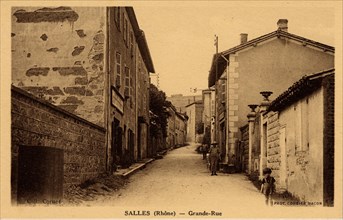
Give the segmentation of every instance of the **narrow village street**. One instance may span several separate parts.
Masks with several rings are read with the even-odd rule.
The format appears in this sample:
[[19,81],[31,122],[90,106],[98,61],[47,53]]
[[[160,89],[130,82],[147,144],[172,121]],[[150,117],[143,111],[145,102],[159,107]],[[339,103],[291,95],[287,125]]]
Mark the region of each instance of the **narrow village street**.
[[[2,94],[1,103],[5,108],[2,112],[1,154],[6,159],[1,161],[1,199],[0,218],[83,217],[121,218],[126,217],[211,217],[241,218],[302,217],[341,218],[342,204],[341,158],[339,152],[342,143],[337,131],[340,127],[342,107],[337,98],[343,96],[337,86],[342,77],[336,61],[341,60],[340,48],[341,31],[342,4],[336,1],[301,2],[258,3],[257,7],[229,1],[207,1],[161,3],[148,1],[143,4],[133,2],[124,6],[113,2],[84,7],[82,2],[64,5],[52,4],[17,5],[5,0],[1,12],[7,19],[3,35],[7,39],[1,47],[2,57],[9,57],[2,63],[6,80],[1,81]],[[212,169],[219,164],[220,169],[211,172],[203,154],[211,158]],[[64,209],[44,212],[34,210],[36,206]],[[318,208],[331,208],[322,213]]]
[[190,210],[195,211],[204,211],[229,212],[234,206],[236,211],[240,208],[247,207],[258,207],[264,205],[264,198],[253,185],[244,174],[227,174],[219,173],[218,176],[211,176],[206,167],[206,162],[202,159],[202,155],[195,153],[196,144],[192,144],[187,146],[179,148],[169,152],[163,159],[157,160],[150,164],[144,169],[131,176],[128,185],[110,197],[100,197],[96,200],[83,205],[92,205],[110,206],[130,208],[133,210],[143,210],[147,208],[159,209],[168,211],[168,206],[171,212],[177,206],[179,211],[184,211],[187,216]]

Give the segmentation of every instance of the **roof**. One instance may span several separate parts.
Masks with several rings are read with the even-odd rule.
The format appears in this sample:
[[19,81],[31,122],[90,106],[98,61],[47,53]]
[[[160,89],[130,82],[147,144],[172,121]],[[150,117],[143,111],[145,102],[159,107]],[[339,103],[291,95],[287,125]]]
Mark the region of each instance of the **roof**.
[[177,116],[183,120],[188,120],[188,116],[185,114],[180,112],[176,112],[176,116]]
[[198,100],[196,101],[191,103],[185,106],[186,107],[188,107],[194,104],[203,104],[203,101],[202,100]]
[[140,29],[138,23],[137,19],[134,12],[133,7],[125,7],[128,14],[128,16],[132,25],[133,29],[136,39],[138,46],[142,56],[144,62],[147,68],[150,73],[155,73],[155,71],[153,63],[150,52],[145,35],[143,30]]
[[[229,55],[241,50],[245,49],[249,47],[253,47],[260,43],[273,38],[278,38],[283,37],[297,41],[302,43],[305,45],[309,45],[321,49],[325,52],[327,51],[333,53],[335,52],[335,48],[331,46],[314,41],[288,32],[283,31],[279,29],[267,34],[251,40],[237,46],[231,48],[220,53],[213,55],[212,62],[208,80],[208,85],[209,87],[213,86],[225,69],[227,63],[223,57],[229,60]],[[217,77],[215,73],[218,67]],[[217,62],[218,66],[216,67]]]
[[296,82],[284,92],[273,101],[270,105],[267,111],[267,112],[272,111],[279,111],[283,109],[298,100],[299,100],[317,89],[322,85],[321,83],[324,78],[328,76],[333,76],[334,78],[335,69],[331,69],[312,74],[307,76],[303,76],[300,80]]

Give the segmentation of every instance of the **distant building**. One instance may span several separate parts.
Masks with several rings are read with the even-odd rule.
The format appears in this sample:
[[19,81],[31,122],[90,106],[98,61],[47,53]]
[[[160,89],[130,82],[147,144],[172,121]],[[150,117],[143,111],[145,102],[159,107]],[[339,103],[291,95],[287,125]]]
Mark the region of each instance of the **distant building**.
[[176,111],[176,107],[172,106],[168,108],[168,112],[170,116],[168,118],[167,135],[166,142],[167,148],[173,148],[185,145],[186,144],[187,124],[187,119],[186,115]]
[[167,97],[167,100],[171,102],[174,105],[178,112],[182,112],[182,113],[186,112],[186,106],[196,101],[198,101],[202,100],[202,95],[186,96],[185,96],[181,94],[176,94],[174,95],[169,96],[171,97]]
[[209,75],[209,87],[215,86],[216,90],[216,98],[217,102],[216,107],[216,140],[221,143],[225,141],[226,149],[224,161],[232,165],[236,164],[237,160],[237,152],[241,152],[240,143],[242,136],[240,129],[246,122],[246,117],[249,112],[248,104],[253,104],[260,99],[259,93],[263,91],[272,91],[275,96],[280,95],[286,88],[300,77],[307,73],[316,72],[334,67],[334,47],[330,46],[302,37],[292,34],[288,32],[288,21],[285,19],[280,19],[277,24],[279,29],[249,41],[247,34],[241,34],[241,41],[239,45],[214,55]]
[[177,112],[176,115],[175,136],[176,134],[176,146],[182,146],[186,145],[187,141],[187,123],[188,119],[187,115],[186,115],[182,113]]
[[190,142],[200,142],[201,140],[200,141],[201,136],[197,134],[197,130],[198,131],[202,128],[202,133],[200,134],[203,134],[203,124],[202,120],[203,108],[203,104],[202,99],[198,101],[194,102],[186,106],[186,115],[188,116],[187,127],[187,141]]
[[[215,123],[214,125],[215,117],[214,107],[215,103],[215,92],[214,88],[209,88],[211,89],[203,90],[202,92],[204,109],[203,111],[202,120],[204,124],[204,136],[208,135],[209,136],[209,140],[206,141],[212,142],[214,139],[214,130]],[[209,134],[205,133],[208,132]]]
[[202,120],[204,124],[204,127],[211,126],[211,121],[214,114],[213,109],[214,111],[214,99],[213,101],[214,93],[214,89],[208,89],[202,91],[202,97],[204,108],[203,113]]

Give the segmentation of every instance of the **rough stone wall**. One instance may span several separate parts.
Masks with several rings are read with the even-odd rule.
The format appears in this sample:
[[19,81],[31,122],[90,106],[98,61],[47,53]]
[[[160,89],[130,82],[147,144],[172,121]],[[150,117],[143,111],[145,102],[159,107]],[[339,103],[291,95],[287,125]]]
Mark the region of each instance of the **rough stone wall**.
[[105,35],[106,31],[105,22],[106,11],[104,7],[60,7],[56,8],[14,7],[12,11],[12,84],[48,101],[70,112],[101,126],[104,126],[104,54]]
[[279,133],[279,127],[278,112],[270,112],[268,113],[267,132],[267,166],[273,170],[273,176],[276,180],[276,186],[278,186],[280,174],[279,173],[280,165],[281,161],[280,156]]
[[105,171],[106,150],[105,147],[105,129],[71,114],[61,109],[35,97],[20,89],[12,87],[11,110],[11,136],[12,140],[11,155],[12,162],[11,177],[11,183],[12,197],[16,198],[18,173],[18,153],[19,145],[30,146],[37,146],[57,148],[64,150],[64,192],[71,184],[79,184],[88,179],[92,178]]

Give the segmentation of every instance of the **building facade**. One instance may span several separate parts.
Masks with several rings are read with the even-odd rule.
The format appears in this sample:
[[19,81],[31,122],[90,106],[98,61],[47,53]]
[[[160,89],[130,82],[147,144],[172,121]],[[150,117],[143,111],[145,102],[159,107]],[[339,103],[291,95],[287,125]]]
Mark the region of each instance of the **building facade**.
[[171,102],[175,107],[177,110],[177,111],[182,113],[186,112],[186,106],[196,101],[198,101],[202,100],[202,95],[186,96],[185,96],[181,94],[175,94],[168,97],[167,96],[167,100]]
[[[220,81],[221,76],[227,75],[226,80],[227,93],[225,103],[226,118],[228,119],[223,125],[226,127],[228,138],[226,138],[226,161],[230,164],[236,164],[237,149],[240,147],[240,142],[242,135],[239,128],[245,125],[246,117],[249,112],[248,104],[252,104],[259,99],[259,93],[263,91],[272,91],[275,96],[280,95],[286,88],[286,86],[296,81],[298,78],[307,73],[315,72],[334,67],[334,48],[324,44],[292,34],[288,32],[288,21],[285,19],[280,19],[277,24],[278,28],[277,30],[247,42],[247,34],[241,34],[241,43],[237,46],[222,52],[214,56],[209,77],[209,87],[216,85],[216,95],[219,102],[220,100],[222,83]],[[216,119],[216,140],[221,142],[219,133],[222,132],[220,121],[220,113],[221,103],[217,103],[218,116]]]
[[145,37],[144,32],[140,29],[132,7],[112,7],[108,9],[109,23],[109,46],[109,83],[111,90],[111,103],[109,111],[109,122],[108,129],[110,137],[109,150],[109,164],[120,164],[126,166],[147,156],[148,149],[148,132],[149,114],[148,110],[149,106],[148,90],[149,84],[149,72],[154,72],[152,61]]
[[[155,152],[148,147],[149,115],[149,72],[155,72],[144,32],[139,27],[132,7],[59,7],[53,8],[13,7],[12,15],[12,85],[17,87],[62,109],[69,113],[92,123],[102,128],[105,133],[104,151],[102,155],[105,162],[102,169],[98,169],[99,173],[106,171],[114,171],[118,165],[127,166],[131,163],[150,156],[148,152]],[[47,146],[53,142],[47,142]]]
[[187,138],[187,116],[179,112],[178,113],[176,109],[172,104],[168,109],[169,114],[167,127],[168,135],[166,138],[166,142],[167,148],[174,148],[178,147],[183,146],[186,144]]
[[202,124],[203,104],[202,100],[200,100],[192,103],[186,106],[186,114],[188,118],[187,125],[187,142],[197,142],[197,143],[201,142],[201,136],[198,134],[199,126],[203,126]]
[[207,127],[211,127],[211,122],[214,115],[213,108],[214,110],[214,101],[212,97],[213,93],[214,93],[214,89],[208,89],[202,91],[202,97],[204,108],[202,118],[203,123],[205,128]]

